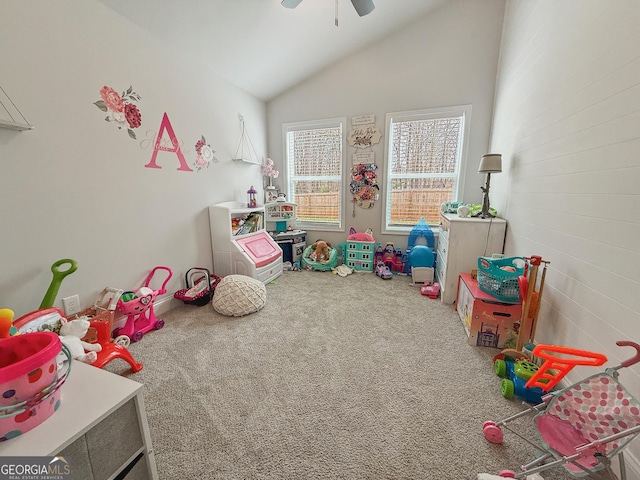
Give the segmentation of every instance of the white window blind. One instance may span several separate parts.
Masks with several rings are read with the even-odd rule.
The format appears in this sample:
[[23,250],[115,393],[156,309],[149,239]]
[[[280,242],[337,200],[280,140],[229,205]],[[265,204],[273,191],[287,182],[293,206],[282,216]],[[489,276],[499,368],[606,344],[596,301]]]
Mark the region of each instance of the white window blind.
[[431,225],[438,225],[441,203],[456,200],[461,161],[464,155],[465,138],[471,106],[463,106],[408,112],[400,112],[387,115],[386,199],[383,231],[410,230],[422,217]]
[[297,204],[297,225],[303,228],[341,229],[343,224],[343,201],[344,157],[343,152],[344,134],[343,129],[344,119],[332,119],[314,122],[304,122],[283,125],[287,170],[287,198]]

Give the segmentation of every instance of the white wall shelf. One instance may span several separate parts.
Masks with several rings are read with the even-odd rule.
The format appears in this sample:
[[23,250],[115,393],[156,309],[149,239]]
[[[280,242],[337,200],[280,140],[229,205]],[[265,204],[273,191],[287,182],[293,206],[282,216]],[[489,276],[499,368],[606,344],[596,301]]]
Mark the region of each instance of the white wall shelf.
[[22,131],[35,129],[33,125],[24,124],[13,122],[8,121],[0,119],[0,128],[9,129],[11,130]]
[[21,112],[2,87],[0,85],[0,128],[9,129],[19,131],[31,130],[35,127],[29,123]]

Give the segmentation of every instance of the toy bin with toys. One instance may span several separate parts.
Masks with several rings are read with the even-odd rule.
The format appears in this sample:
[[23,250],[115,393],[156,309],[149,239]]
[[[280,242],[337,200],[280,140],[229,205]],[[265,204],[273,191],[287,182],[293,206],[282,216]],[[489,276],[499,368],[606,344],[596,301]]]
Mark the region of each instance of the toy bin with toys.
[[468,335],[468,344],[478,346],[485,346],[497,348],[513,348],[516,344],[520,324],[521,310],[521,304],[505,303],[481,290],[476,280],[468,273],[462,273],[459,277],[456,304],[456,309]]
[[98,358],[90,364],[96,367],[103,368],[109,363],[117,359],[123,360],[129,364],[133,372],[139,372],[144,366],[137,362],[127,348],[130,344],[130,338],[124,334],[116,338],[111,337],[114,326],[115,311],[123,290],[110,287],[106,287],[99,295],[93,306],[67,318],[71,321],[85,317],[91,326],[82,340],[91,344],[99,344],[101,348],[95,350]]
[[[70,351],[64,346],[56,333],[46,331],[21,334],[4,339],[0,343],[0,441],[5,441],[18,436],[36,427],[56,412],[61,403],[61,387],[68,375],[71,364]],[[62,351],[67,359],[66,366],[60,374],[58,368],[58,356]]]
[[520,300],[520,289],[518,281],[519,277],[525,275],[525,267],[526,263],[523,257],[511,257],[505,258],[500,253],[490,258],[486,257],[478,257],[478,285],[481,290],[495,297],[502,302],[518,303]]

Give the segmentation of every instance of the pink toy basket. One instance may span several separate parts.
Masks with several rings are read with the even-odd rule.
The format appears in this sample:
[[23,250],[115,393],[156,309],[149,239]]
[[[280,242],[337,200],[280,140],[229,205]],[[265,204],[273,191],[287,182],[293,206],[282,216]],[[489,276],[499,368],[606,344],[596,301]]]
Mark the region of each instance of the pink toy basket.
[[[62,345],[59,336],[51,332],[36,332],[10,337],[0,341],[0,441],[5,441],[20,435],[34,428],[50,417],[60,406],[61,387],[68,375],[71,364],[71,355],[68,349]],[[68,359],[66,370],[62,375],[58,375],[57,356],[62,350]]]

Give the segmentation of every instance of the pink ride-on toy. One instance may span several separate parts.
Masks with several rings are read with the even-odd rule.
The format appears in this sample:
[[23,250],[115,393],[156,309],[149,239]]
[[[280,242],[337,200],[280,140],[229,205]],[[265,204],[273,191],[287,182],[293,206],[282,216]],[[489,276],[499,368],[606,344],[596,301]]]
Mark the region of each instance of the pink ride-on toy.
[[[166,285],[172,276],[172,272],[168,267],[162,266],[157,266],[149,274],[143,286],[136,292],[125,292],[118,301],[117,308],[121,312],[127,314],[127,319],[124,327],[114,329],[112,336],[118,344],[123,340],[118,338],[124,336],[129,337],[131,342],[136,342],[141,340],[144,334],[154,329],[156,330],[161,329],[164,325],[164,321],[156,318],[153,307],[153,303],[157,295],[161,295],[166,293]],[[165,270],[167,275],[159,290],[152,290],[149,286],[156,270]]]

